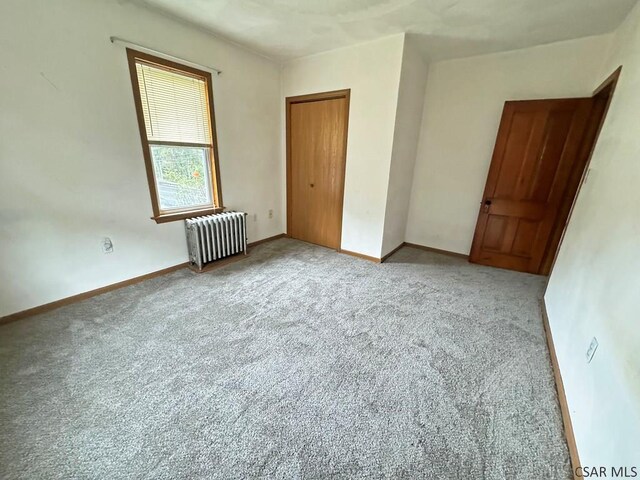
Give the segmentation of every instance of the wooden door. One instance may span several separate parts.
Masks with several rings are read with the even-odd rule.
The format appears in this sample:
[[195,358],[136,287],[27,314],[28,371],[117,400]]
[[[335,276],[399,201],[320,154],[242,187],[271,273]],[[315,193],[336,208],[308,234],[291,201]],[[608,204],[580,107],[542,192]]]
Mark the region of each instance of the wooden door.
[[336,249],[340,249],[341,239],[343,198],[344,183],[349,95],[348,91],[287,98],[287,149],[288,235],[293,238]]
[[591,98],[520,101],[506,102],[504,108],[470,253],[470,262],[532,273],[541,273],[541,266],[550,244],[555,222],[558,217],[574,168],[580,168],[582,146],[593,103]]

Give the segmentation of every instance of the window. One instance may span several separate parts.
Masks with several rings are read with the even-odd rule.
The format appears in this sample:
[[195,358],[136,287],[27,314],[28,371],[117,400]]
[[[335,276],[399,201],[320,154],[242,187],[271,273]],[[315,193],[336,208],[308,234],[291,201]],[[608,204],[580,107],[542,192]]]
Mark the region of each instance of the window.
[[213,99],[210,73],[174,63],[170,61],[133,50],[127,49],[132,84],[153,210],[153,219],[159,223],[222,211],[222,205],[213,109]]

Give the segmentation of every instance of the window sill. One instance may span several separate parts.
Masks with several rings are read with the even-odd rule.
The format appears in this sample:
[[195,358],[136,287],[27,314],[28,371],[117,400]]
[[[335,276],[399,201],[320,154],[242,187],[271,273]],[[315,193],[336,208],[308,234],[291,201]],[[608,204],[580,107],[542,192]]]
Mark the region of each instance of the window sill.
[[196,210],[181,212],[158,215],[150,218],[158,224],[182,220],[195,217],[202,216],[210,215],[223,212],[225,207],[217,207],[200,210]]

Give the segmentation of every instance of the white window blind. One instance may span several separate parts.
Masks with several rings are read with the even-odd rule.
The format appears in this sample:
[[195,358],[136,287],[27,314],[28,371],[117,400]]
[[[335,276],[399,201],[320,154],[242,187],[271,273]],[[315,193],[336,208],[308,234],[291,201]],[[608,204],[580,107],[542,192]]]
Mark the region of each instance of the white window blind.
[[147,136],[149,142],[168,142],[191,143],[205,145],[212,145],[209,105],[206,80],[158,67],[136,60],[137,74],[143,113]]

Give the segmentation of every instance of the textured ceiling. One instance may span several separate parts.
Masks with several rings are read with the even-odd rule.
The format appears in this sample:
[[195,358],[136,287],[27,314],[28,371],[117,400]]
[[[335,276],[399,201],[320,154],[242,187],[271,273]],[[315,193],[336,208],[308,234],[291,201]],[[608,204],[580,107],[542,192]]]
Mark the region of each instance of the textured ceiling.
[[285,60],[359,43],[402,32],[410,33],[425,54],[432,60],[461,57],[520,48],[574,38],[611,32],[620,24],[637,0],[130,0],[137,3],[192,23],[277,60]]

